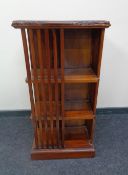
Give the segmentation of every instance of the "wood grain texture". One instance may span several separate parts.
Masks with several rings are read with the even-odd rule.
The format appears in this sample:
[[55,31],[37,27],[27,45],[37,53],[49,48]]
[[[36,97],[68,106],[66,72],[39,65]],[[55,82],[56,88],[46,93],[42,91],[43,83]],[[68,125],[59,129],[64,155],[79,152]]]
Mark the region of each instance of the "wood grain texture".
[[[47,143],[47,112],[46,101],[46,97],[45,93],[46,91],[45,82],[43,78],[42,78],[40,82],[41,84],[41,95],[43,102],[42,104],[41,102],[41,106],[43,111],[43,115],[44,119],[41,124],[42,125],[41,128],[42,136],[43,144],[43,148],[46,148],[48,146]],[[37,42],[38,48],[38,54],[40,67],[40,71],[38,76],[43,77],[44,75],[44,65],[43,56],[43,52],[45,49],[42,44],[41,31],[42,30],[37,30],[37,38],[38,44]],[[42,129],[43,124],[44,122],[44,133],[43,131],[43,127]],[[41,114],[42,116],[42,111]],[[38,70],[37,71],[38,73]]]
[[59,127],[60,129],[59,118],[59,99],[58,92],[59,94],[58,87],[58,66],[57,51],[57,43],[56,34],[55,30],[52,31],[53,37],[53,50],[54,64],[54,73],[55,87],[55,96],[56,110],[56,126],[57,130],[56,128],[57,133],[56,131],[57,139],[57,146],[59,147],[61,146],[60,141],[60,131]]
[[[73,68],[64,69],[64,82],[67,83],[83,83],[98,82],[99,78],[97,77],[95,73],[91,67],[87,68],[77,68],[73,69]],[[47,74],[47,70],[44,70],[44,75],[42,76],[40,76],[40,69],[38,69],[38,81],[40,82],[42,78],[44,79],[45,83],[48,83]],[[55,82],[54,77],[54,71],[55,70],[51,69],[51,83],[54,83]],[[57,79],[58,83],[61,83],[61,71],[62,70],[58,69],[58,78],[57,76],[58,80]],[[33,75],[33,71],[32,69],[31,80],[33,83],[34,81]],[[26,79],[26,82],[28,82],[28,79]]]
[[51,131],[49,135],[51,138],[51,143],[52,147],[54,147],[53,138],[53,114],[52,107],[53,109],[52,104],[52,91],[51,87],[52,89],[51,84],[51,67],[50,52],[49,37],[49,32],[47,28],[45,31],[45,44],[46,54],[46,58],[47,62],[46,60],[47,65],[48,79],[48,95],[49,105],[50,123],[50,128],[49,128]]
[[34,31],[30,29],[29,31],[28,29],[28,35],[30,47],[31,56],[30,59],[31,57],[31,62],[33,66],[34,75],[35,81],[33,84],[34,88],[35,102],[35,115],[37,119],[38,117],[39,122],[36,123],[36,127],[38,136],[38,143],[37,147],[41,147],[43,146],[42,143],[43,143],[42,138],[42,133],[40,128],[42,124],[40,120],[41,112],[41,107],[39,101],[40,101],[39,96],[39,85],[37,80],[37,76],[36,61],[36,53],[35,49],[34,36]]
[[105,28],[110,26],[110,22],[109,21],[105,21],[99,20],[100,21],[96,20],[98,21],[94,20],[96,21],[91,20],[85,21],[26,21],[28,20],[24,21],[20,20],[19,21],[17,20],[12,22],[12,26],[16,28]]
[[50,150],[43,149],[37,150],[39,149],[32,148],[31,155],[31,159],[34,160],[40,160],[55,159],[69,159],[73,158],[71,159],[78,158],[93,158],[95,155],[95,150],[93,146],[89,147],[91,148],[86,148],[74,149],[76,148],[72,149],[56,149],[52,150],[48,149]]
[[61,66],[61,109],[62,123],[62,145],[64,148],[64,138],[65,134],[64,121],[64,29],[61,29],[60,32],[60,52]]

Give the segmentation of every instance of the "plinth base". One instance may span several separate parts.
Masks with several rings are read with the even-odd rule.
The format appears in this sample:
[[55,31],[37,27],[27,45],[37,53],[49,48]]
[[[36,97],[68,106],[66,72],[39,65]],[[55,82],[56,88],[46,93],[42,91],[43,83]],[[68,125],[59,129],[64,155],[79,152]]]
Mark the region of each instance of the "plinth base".
[[53,159],[63,159],[78,158],[91,158],[95,156],[95,150],[93,146],[91,146],[87,148],[71,148],[55,149],[35,149],[33,146],[31,153],[31,159],[34,160],[38,160]]

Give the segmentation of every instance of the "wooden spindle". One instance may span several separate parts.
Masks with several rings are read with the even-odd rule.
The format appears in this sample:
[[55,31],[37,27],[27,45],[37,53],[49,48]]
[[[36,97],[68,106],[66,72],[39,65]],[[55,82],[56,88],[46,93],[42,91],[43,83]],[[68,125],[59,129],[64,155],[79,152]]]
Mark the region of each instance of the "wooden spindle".
[[[46,139],[48,135],[47,130],[48,126],[47,125],[47,113],[46,109],[47,111],[46,104],[46,98],[45,91],[46,93],[46,88],[44,80],[44,63],[43,59],[44,60],[43,56],[43,52],[45,48],[42,46],[42,43],[41,30],[37,30],[37,34],[38,50],[39,57],[40,71],[40,75],[39,75],[41,78],[41,87],[44,87],[42,88],[44,89],[41,88],[41,94],[43,102],[42,101],[43,116],[44,127],[44,131],[43,135],[44,133],[44,139],[43,137],[44,142],[44,146],[45,148],[47,143]],[[42,124],[43,126],[43,123]]]
[[57,53],[57,43],[55,30],[52,31],[53,37],[53,50],[54,64],[54,73],[55,87],[55,107],[56,111],[55,109],[56,119],[56,129],[57,141],[57,145],[58,147],[61,146],[60,143],[60,139],[59,134],[60,136],[59,131],[60,133],[59,128],[59,113],[58,109],[59,110],[58,95],[58,68]]
[[[51,81],[51,68],[50,55],[49,40],[49,33],[48,29],[45,29],[45,40],[46,54],[46,58],[47,70],[48,86],[49,101],[48,105],[49,103],[49,107],[50,113],[49,111],[50,125],[50,130],[49,132],[51,136],[51,146],[54,147],[53,132],[53,114],[52,107],[53,109],[52,102],[52,91],[51,84],[52,86]],[[50,139],[49,140],[50,142]]]
[[64,29],[60,29],[60,50],[61,64],[61,109],[62,123],[62,147],[64,147]]

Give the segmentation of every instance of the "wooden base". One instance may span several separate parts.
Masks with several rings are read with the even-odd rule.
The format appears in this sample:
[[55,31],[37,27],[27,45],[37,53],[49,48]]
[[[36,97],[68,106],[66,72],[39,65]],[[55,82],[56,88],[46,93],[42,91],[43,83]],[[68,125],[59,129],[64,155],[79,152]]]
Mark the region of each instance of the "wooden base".
[[[64,144],[64,148],[48,148],[50,149],[44,148],[36,148],[35,143],[34,141],[33,143],[31,155],[31,159],[34,160],[52,159],[56,159],[79,158],[87,158],[94,157],[95,155],[95,150],[93,144],[91,144],[91,142],[88,137],[88,131],[86,127],[85,126],[81,126],[79,127],[66,127]],[[54,141],[56,144],[56,137],[55,137],[54,137]],[[54,136],[56,135],[54,133]],[[49,141],[50,143],[50,140]]]
[[95,156],[95,150],[93,145],[89,146],[91,147],[83,148],[74,148],[73,150],[73,148],[51,149],[36,149],[33,144],[31,155],[31,159],[34,160],[39,160],[56,159],[62,159],[79,158],[91,158]]
[[31,157],[32,160],[39,160],[54,159],[63,159],[78,158],[90,158],[95,156],[95,150],[92,146],[92,148],[88,148],[74,149],[36,149],[32,148]]

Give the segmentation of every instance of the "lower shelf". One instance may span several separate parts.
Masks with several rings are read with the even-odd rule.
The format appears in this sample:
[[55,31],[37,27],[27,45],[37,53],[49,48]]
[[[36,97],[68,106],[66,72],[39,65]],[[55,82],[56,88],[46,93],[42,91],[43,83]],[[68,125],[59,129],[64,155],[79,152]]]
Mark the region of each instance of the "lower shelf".
[[[31,155],[31,157],[33,160],[48,159],[54,159],[71,158],[94,157],[95,155],[95,150],[93,144],[91,144],[91,143],[88,136],[88,132],[85,126],[81,126],[79,127],[66,127],[65,129],[65,133],[64,148],[47,148],[49,149],[44,148],[40,149],[42,148],[37,149],[35,146],[35,144],[33,144]],[[54,128],[54,138],[56,141],[56,137],[55,135],[56,131]],[[57,141],[53,142],[56,143],[56,142]]]
[[88,148],[93,145],[91,144],[88,136],[88,132],[85,126],[82,126],[78,127],[66,127],[65,131],[65,135],[64,148]]

